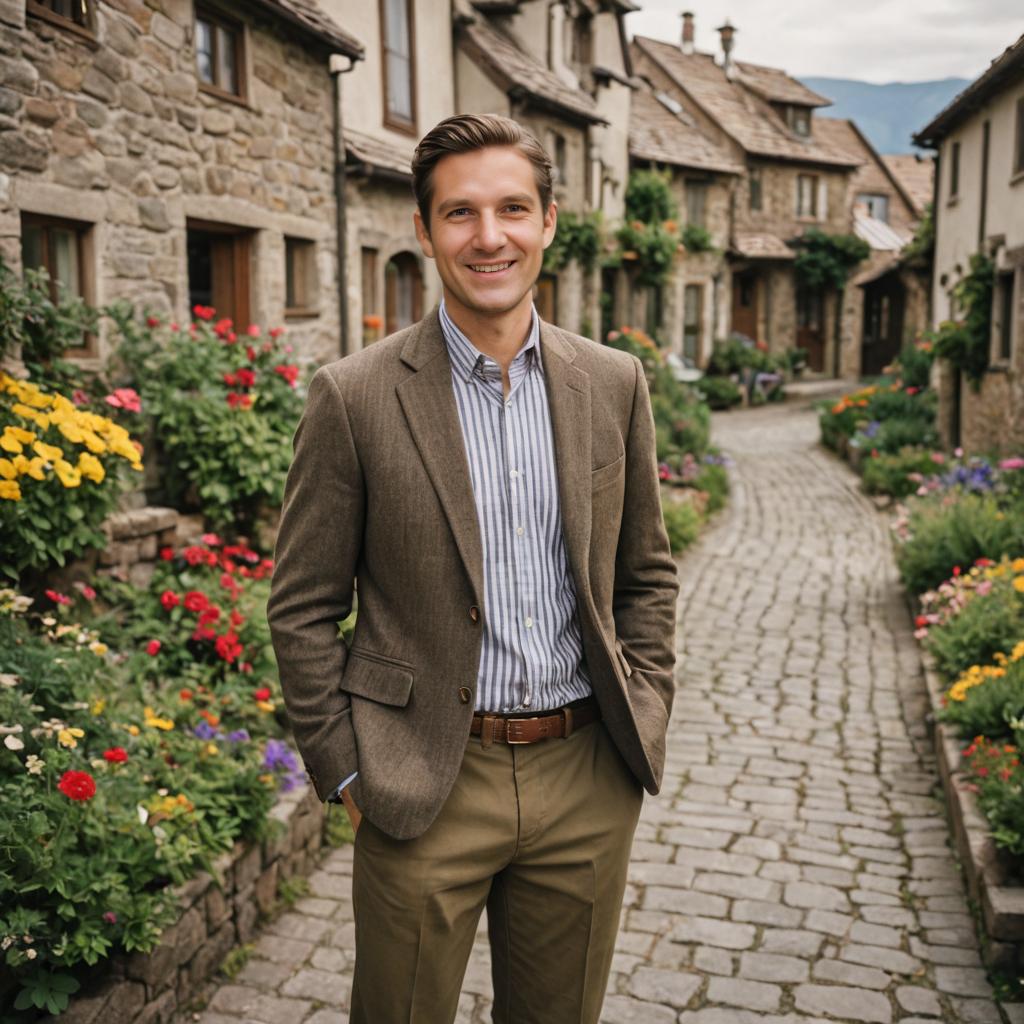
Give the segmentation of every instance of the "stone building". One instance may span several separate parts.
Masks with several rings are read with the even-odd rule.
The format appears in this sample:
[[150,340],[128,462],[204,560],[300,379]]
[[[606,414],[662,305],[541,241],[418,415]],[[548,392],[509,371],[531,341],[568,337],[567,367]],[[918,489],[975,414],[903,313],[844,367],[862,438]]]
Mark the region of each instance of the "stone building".
[[915,136],[914,143],[936,149],[935,246],[932,286],[933,322],[937,326],[963,312],[955,308],[953,289],[968,271],[972,254],[983,253],[994,261],[995,273],[988,369],[977,391],[946,361],[939,362],[940,425],[946,441],[973,450],[1001,449],[1018,453],[1024,446],[1024,35],[990,64],[989,68]]
[[799,347],[808,349],[810,369],[835,375],[838,371],[836,296],[799,287],[793,268],[795,251],[791,244],[809,227],[829,233],[848,233],[853,227],[848,201],[850,177],[861,161],[818,134],[815,110],[830,103],[781,70],[734,60],[732,53],[736,29],[727,23],[720,28],[722,60],[694,48],[694,17],[686,13],[679,45],[637,36],[632,45],[634,71],[677,102],[699,131],[745,168],[734,192],[731,224],[729,321],[732,331],[766,343],[773,353]]
[[[556,167],[555,197],[561,212],[584,216],[600,209],[610,223],[621,217],[628,167],[627,134],[631,68],[624,42],[623,15],[634,7],[628,0],[573,0],[552,4],[539,0],[478,0],[457,6],[455,34],[456,108],[461,112],[498,113],[515,118],[532,131],[547,149]],[[588,273],[574,260],[556,273],[544,273],[538,282],[536,301],[541,317],[593,337],[600,325],[600,274],[596,267]]]
[[351,31],[365,46],[364,58],[343,77],[341,112],[345,149],[345,215],[343,223],[347,309],[345,351],[353,351],[419,319],[440,299],[440,282],[431,261],[425,259],[416,240],[412,219],[411,162],[416,143],[431,127],[455,111],[451,0],[400,0],[355,4],[342,0],[319,0],[324,11]]
[[[0,10],[5,53],[0,59],[0,249],[10,266],[47,266],[54,280],[97,306],[123,298],[187,322],[194,304],[212,305],[238,324],[284,324],[298,349],[312,359],[338,355],[340,297],[338,293],[331,54],[360,59],[363,46],[306,0],[265,0],[231,8],[201,0],[76,0],[2,0]],[[78,354],[89,363],[106,356],[110,340],[100,335]]]
[[702,366],[708,362],[715,341],[728,335],[730,298],[728,253],[731,237],[731,210],[738,179],[745,170],[729,150],[701,134],[693,118],[669,95],[645,83],[633,93],[629,137],[630,155],[634,167],[659,167],[671,171],[672,188],[682,223],[708,231],[710,246],[706,251],[682,251],[664,288],[633,289],[628,274],[624,275],[625,296],[619,296],[617,321],[641,325],[669,349]]
[[846,205],[851,210],[853,233],[868,243],[872,252],[848,282],[844,295],[839,375],[845,377],[876,376],[895,359],[905,341],[918,337],[928,326],[928,281],[926,268],[911,264],[901,256],[904,248],[913,238],[922,210],[886,158],[881,157],[852,120],[818,117],[815,122],[819,137],[829,139],[834,149],[845,151],[860,162],[850,179]]

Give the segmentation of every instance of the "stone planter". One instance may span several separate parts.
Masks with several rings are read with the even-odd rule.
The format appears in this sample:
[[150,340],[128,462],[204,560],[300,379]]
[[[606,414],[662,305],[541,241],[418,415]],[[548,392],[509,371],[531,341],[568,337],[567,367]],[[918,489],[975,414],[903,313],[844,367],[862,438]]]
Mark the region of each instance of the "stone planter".
[[982,943],[983,958],[990,969],[1012,972],[1018,977],[1024,969],[1024,886],[1014,883],[1015,868],[1012,859],[997,847],[964,772],[961,751],[966,744],[952,727],[935,719],[944,690],[929,652],[922,650],[922,660],[932,711],[929,722],[952,832],[970,896],[979,908],[987,941]]
[[280,797],[269,818],[279,824],[272,835],[259,844],[239,844],[216,862],[216,877],[204,872],[179,888],[180,916],[164,933],[158,946],[149,955],[134,954],[115,957],[104,966],[103,978],[77,995],[59,1020],[71,1024],[168,1024],[176,1012],[200,993],[204,983],[216,972],[231,949],[254,938],[261,914],[268,914],[276,901],[279,880],[311,872],[322,844],[325,811],[311,788],[303,787]]

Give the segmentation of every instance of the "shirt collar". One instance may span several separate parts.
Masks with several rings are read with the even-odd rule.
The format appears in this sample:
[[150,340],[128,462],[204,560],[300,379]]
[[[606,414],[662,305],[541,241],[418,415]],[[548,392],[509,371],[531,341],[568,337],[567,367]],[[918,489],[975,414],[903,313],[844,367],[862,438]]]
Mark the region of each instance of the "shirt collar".
[[[467,381],[471,380],[478,367],[482,367],[486,364],[497,365],[492,359],[479,351],[451,319],[442,298],[439,310],[439,315],[442,331],[453,367]],[[514,358],[510,370],[527,369],[533,365],[542,368],[539,341],[539,320],[535,307],[531,307],[531,326],[526,340]]]

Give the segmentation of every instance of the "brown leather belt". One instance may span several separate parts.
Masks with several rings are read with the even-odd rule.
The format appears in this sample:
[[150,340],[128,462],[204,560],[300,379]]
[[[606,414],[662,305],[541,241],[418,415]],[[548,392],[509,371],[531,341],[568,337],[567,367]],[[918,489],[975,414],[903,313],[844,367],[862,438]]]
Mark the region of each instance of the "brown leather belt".
[[492,741],[516,745],[532,744],[548,738],[566,738],[573,732],[600,719],[600,711],[595,698],[589,697],[554,710],[529,717],[488,713],[474,715],[471,722],[470,735],[480,736],[482,745],[487,747]]

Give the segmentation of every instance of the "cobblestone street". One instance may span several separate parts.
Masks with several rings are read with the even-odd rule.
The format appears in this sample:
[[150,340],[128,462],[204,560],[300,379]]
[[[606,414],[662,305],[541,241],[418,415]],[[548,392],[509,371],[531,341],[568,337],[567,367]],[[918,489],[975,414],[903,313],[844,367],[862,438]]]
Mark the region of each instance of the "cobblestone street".
[[[937,791],[937,778],[924,725],[926,697],[910,620],[897,580],[885,520],[859,492],[856,476],[818,447],[816,417],[809,406],[795,403],[716,416],[715,441],[735,460],[731,505],[681,563],[678,689],[669,739],[668,765],[662,794],[647,801],[635,843],[619,942],[603,1019],[606,1024],[796,1024],[831,1021],[972,1024],[1024,1022],[1022,1007],[998,1007],[987,982]],[[247,965],[233,980],[211,990],[201,1024],[236,1024],[240,1019],[275,1024],[342,1024],[351,978],[350,847],[332,852],[311,880],[311,895],[265,928]],[[467,972],[459,1021],[468,1024],[489,1021],[487,946],[480,943]]]

